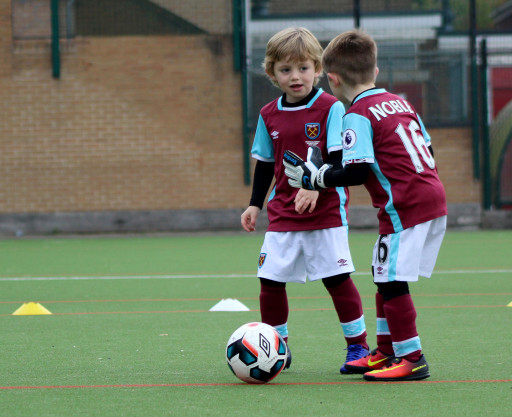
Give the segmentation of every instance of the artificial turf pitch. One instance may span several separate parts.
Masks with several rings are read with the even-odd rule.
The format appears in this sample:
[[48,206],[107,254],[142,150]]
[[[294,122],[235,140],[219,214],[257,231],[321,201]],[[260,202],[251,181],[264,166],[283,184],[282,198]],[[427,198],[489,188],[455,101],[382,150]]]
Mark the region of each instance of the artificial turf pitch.
[[[327,291],[320,282],[288,285],[290,343],[293,355],[293,366],[267,385],[257,386],[242,383],[229,371],[224,356],[226,342],[232,332],[243,323],[259,320],[258,301],[259,284],[255,276],[263,234],[235,234],[99,237],[63,237],[0,239],[0,416],[261,416],[265,415],[284,416],[510,416],[512,393],[512,306],[506,306],[512,302],[512,231],[448,231],[433,276],[410,286],[418,314],[417,325],[432,376],[424,381],[403,383],[366,383],[360,375],[339,375],[339,368],[345,356],[341,329]],[[370,345],[375,346],[374,286],[369,272],[370,256],[376,233],[352,231],[349,238],[357,272],[352,276],[362,296]],[[251,309],[247,312],[209,312],[212,306],[224,298],[236,298]],[[26,301],[38,302],[53,314],[22,316],[11,314]]]

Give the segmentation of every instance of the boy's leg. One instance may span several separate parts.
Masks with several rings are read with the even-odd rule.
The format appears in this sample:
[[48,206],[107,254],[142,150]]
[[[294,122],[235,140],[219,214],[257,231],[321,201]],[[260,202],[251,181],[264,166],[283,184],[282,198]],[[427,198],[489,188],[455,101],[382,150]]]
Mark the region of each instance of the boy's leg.
[[389,235],[381,235],[375,244],[374,251],[373,267],[375,272],[374,280],[378,287],[378,293],[382,295],[385,320],[391,336],[395,358],[389,367],[378,370],[371,371],[364,374],[364,379],[382,381],[414,380],[426,378],[430,376],[427,362],[422,354],[420,340],[416,328],[416,311],[408,287],[408,282],[417,281],[419,275],[430,277],[439,251],[446,227],[446,216],[426,222],[397,233]]
[[286,288],[286,284],[281,282],[272,281],[264,278],[260,278],[260,296],[259,294],[261,318],[262,322],[277,328],[286,343],[288,339],[287,324],[289,309]]
[[365,357],[345,363],[345,368],[353,373],[363,374],[370,371],[382,368],[390,364],[394,357],[391,335],[388,326],[384,311],[384,299],[382,295],[377,292],[375,297],[376,303],[376,315],[377,321],[376,325],[377,341],[377,348],[372,351]]
[[[347,344],[347,358],[344,363],[368,354],[368,346],[366,342],[366,329],[360,295],[350,276],[354,269],[348,241],[348,230],[346,226],[311,231],[306,234],[307,242],[304,247],[306,270],[309,280],[314,281],[321,278],[333,301]],[[343,366],[339,369],[341,373],[350,373]]]
[[344,364],[340,369],[340,373],[353,373],[345,368],[345,363],[356,360],[367,355],[370,350],[366,341],[367,335],[362,306],[361,297],[350,276],[350,274],[346,273],[323,279],[322,281],[329,293],[333,301],[334,306],[338,316],[347,345],[347,356]]
[[[288,344],[288,331],[287,322],[289,310],[286,289],[286,282],[306,282],[306,274],[304,264],[304,258],[301,246],[301,232],[266,232],[259,259],[258,276],[260,280],[260,309],[262,322],[273,326]],[[288,346],[288,358],[285,369],[291,365],[291,354]]]
[[394,234],[380,235],[374,247],[373,265],[374,280],[378,288],[376,299],[378,314],[377,330],[380,335],[378,346],[383,353],[389,353],[389,334],[392,342],[394,355],[398,357],[406,357],[411,360],[418,360],[421,355],[421,347],[416,327],[416,311],[409,290],[408,282],[417,281],[420,270],[420,264],[430,222],[427,222]]
[[[421,356],[421,346],[416,327],[416,320],[417,314],[409,290],[407,282],[402,282],[397,281],[388,283],[378,283],[379,294],[381,294],[383,299],[383,308],[386,320],[392,340],[393,350],[396,357],[403,357],[410,361],[415,362],[419,360]],[[385,344],[381,350],[386,350]]]
[[405,282],[378,283],[379,293],[384,297],[384,310],[393,342],[393,348],[396,358],[386,367],[376,370],[370,371],[364,374],[364,379],[372,381],[397,381],[418,380],[430,377],[428,364],[421,352],[421,346],[419,337],[416,328],[416,311],[411,297],[408,290],[408,284]]
[[368,345],[366,340],[367,334],[365,325],[361,298],[359,293],[349,274],[342,274],[336,276],[323,279],[322,281],[331,297],[340,322],[347,345],[359,344],[368,350]]
[[384,297],[378,291],[375,296],[376,304],[376,311],[377,321],[376,326],[377,348],[381,353],[387,356],[393,356],[393,349],[391,335],[387,321],[384,309]]
[[[286,343],[288,342],[288,333],[287,322],[289,310],[286,288],[286,283],[269,280],[264,278],[260,278],[260,296],[259,294],[260,305],[261,321],[274,327],[280,334]],[[289,368],[291,364],[291,352],[289,351],[287,362],[285,366],[285,369]]]

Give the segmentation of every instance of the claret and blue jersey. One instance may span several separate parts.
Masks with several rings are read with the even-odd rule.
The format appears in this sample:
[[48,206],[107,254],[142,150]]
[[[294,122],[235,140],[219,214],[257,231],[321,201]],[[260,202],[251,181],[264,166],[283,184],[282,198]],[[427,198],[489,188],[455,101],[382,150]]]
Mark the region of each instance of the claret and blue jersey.
[[269,231],[293,231],[322,229],[347,225],[348,189],[342,187],[323,190],[320,195],[314,212],[299,214],[295,212],[294,198],[298,190],[291,187],[285,174],[282,160],[285,151],[290,150],[305,159],[309,147],[314,145],[320,147],[325,161],[329,152],[342,150],[342,119],[345,112],[344,107],[336,98],[320,89],[305,105],[285,107],[281,97],[265,105],[261,110],[252,149],[252,155],[255,159],[267,162],[274,162],[275,186],[271,193],[267,206],[269,221]]
[[445,190],[439,178],[434,159],[428,149],[431,139],[424,126],[420,117],[409,103],[404,99],[383,89],[376,88],[368,90],[357,96],[343,118],[343,165],[358,163],[370,163],[371,172],[365,185],[372,199],[373,205],[379,209],[379,233],[384,234],[394,233],[447,214]]

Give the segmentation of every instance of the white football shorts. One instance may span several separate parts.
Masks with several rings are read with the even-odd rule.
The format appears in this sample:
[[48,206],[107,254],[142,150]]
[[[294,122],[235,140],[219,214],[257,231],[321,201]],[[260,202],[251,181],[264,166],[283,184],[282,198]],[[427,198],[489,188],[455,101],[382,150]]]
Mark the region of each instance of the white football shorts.
[[446,229],[446,215],[442,217],[423,223],[393,234],[380,235],[374,247],[372,264],[374,271],[374,282],[409,281],[418,281],[418,276],[431,277]]
[[266,232],[259,259],[258,277],[280,282],[293,282],[304,283],[308,280],[312,281],[341,274],[355,272],[348,244],[348,229],[346,225],[338,227],[318,230],[285,232]]

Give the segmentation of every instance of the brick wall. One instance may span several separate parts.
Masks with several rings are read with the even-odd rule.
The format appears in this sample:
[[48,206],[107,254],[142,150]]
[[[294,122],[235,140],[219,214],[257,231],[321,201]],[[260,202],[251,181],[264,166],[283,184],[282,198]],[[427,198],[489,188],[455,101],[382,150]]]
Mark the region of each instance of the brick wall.
[[[230,35],[88,38],[63,44],[61,79],[52,80],[49,44],[44,41],[11,41],[10,0],[0,0],[0,142],[0,213],[38,213],[131,210],[244,209],[248,201],[251,188],[243,183],[242,106],[240,75],[233,72],[231,39]],[[468,128],[431,130],[439,170],[446,187],[450,203],[479,203],[480,185],[472,180],[471,134]],[[353,205],[369,205],[365,189],[360,187],[352,190]]]

